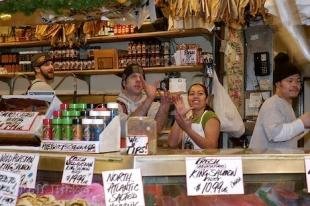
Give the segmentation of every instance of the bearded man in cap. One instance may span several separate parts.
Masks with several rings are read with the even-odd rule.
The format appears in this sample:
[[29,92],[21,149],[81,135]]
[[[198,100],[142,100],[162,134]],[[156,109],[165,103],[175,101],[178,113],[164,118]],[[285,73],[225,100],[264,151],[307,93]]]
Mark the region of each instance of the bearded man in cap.
[[54,68],[51,59],[49,55],[45,53],[38,53],[40,54],[35,54],[31,59],[32,66],[34,69],[35,75],[35,79],[31,84],[28,90],[36,90],[47,91],[51,91],[53,90],[49,83],[53,81],[54,77]]
[[305,113],[298,118],[296,118],[292,105],[294,99],[299,95],[301,88],[301,77],[300,72],[296,66],[290,63],[288,55],[284,53],[280,53],[274,58],[275,66],[273,74],[273,81],[275,88],[275,94],[264,102],[259,112],[249,147],[254,150],[279,149],[297,149],[298,145],[298,141],[306,130],[310,128],[310,112]]
[[159,133],[163,128],[167,119],[168,115],[169,108],[171,103],[169,94],[166,90],[161,96],[161,102],[154,102],[157,92],[156,83],[152,84],[148,84],[145,80],[145,76],[143,68],[137,64],[129,64],[124,70],[122,77],[122,83],[121,81],[122,90],[117,99],[119,106],[121,122],[121,135],[123,138],[126,137],[126,122],[129,116],[147,116],[151,117],[155,119],[157,123],[157,132]]

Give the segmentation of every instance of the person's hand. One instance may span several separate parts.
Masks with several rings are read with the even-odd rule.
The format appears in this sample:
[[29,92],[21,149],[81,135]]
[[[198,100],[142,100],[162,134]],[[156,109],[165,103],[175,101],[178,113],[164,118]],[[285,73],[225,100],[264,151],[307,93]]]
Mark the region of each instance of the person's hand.
[[304,113],[304,114],[300,116],[300,120],[301,119],[303,123],[305,128],[309,129],[310,127],[310,112],[308,112]]
[[190,109],[186,110],[185,110],[183,114],[179,113],[176,109],[175,118],[175,120],[178,124],[184,131],[188,131],[191,127],[192,122],[191,119],[186,116],[186,114],[190,111],[192,110]]
[[192,108],[188,109],[186,109],[183,99],[181,96],[182,95],[177,95],[172,97],[174,98],[172,99],[175,106],[176,111],[181,115],[183,116],[187,114]]
[[184,102],[181,96],[179,95],[175,96],[174,95],[173,101],[176,110],[175,119],[180,127],[185,131],[187,131],[187,129],[191,128],[191,119],[187,117],[187,113],[193,109],[191,108],[186,109]]
[[161,106],[162,106],[169,109],[170,106],[172,102],[172,98],[170,94],[170,92],[165,89],[164,90],[163,92],[160,92],[160,97],[161,95],[160,102]]
[[141,75],[140,79],[142,83],[143,88],[147,96],[147,97],[155,99],[154,98],[156,97],[157,87],[159,84],[159,82],[157,81],[152,84],[148,84]]

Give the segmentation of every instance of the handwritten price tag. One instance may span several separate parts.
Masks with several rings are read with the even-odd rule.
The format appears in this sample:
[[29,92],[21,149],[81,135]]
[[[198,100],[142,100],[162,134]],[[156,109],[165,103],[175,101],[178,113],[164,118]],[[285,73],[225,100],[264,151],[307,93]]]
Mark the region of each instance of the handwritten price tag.
[[142,180],[140,169],[130,169],[126,170],[107,171],[102,173],[103,179],[106,206],[121,206],[125,205],[140,206],[145,206],[143,189]]
[[148,153],[148,137],[144,135],[142,136],[127,136],[126,140],[127,150],[127,154],[140,155],[147,155]]
[[0,130],[9,130],[22,131],[26,131],[30,130],[32,124],[38,114],[38,112],[19,112],[5,111],[1,111],[0,114]]
[[308,193],[310,193],[310,156],[306,156],[305,159],[305,170],[307,183]]
[[66,157],[63,174],[62,179],[62,183],[72,184],[79,185],[90,185],[92,182],[95,159],[94,157],[73,156],[66,156]]
[[203,195],[231,194],[244,194],[242,165],[241,157],[187,157],[186,160],[186,169],[187,189],[188,196]]
[[16,204],[20,182],[20,175],[15,173],[7,172],[0,171],[0,205],[11,206],[15,206]]
[[21,176],[20,187],[29,188],[35,188],[36,179],[37,173],[37,169],[39,160],[39,156],[38,154],[26,153],[0,153],[0,171],[5,171],[15,173],[20,175]]

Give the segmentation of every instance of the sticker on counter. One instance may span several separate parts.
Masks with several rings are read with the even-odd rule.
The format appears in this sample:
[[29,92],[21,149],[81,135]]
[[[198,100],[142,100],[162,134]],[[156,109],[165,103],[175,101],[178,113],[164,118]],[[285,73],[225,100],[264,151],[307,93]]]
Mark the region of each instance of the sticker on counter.
[[0,153],[0,171],[12,172],[13,173],[19,174],[21,179],[20,182],[20,187],[27,188],[35,188],[38,164],[39,160],[39,156],[38,154],[26,153]]
[[306,156],[305,159],[305,168],[306,172],[305,170],[306,175],[307,185],[308,193],[310,193],[310,156]]
[[126,170],[122,170],[108,171],[102,172],[104,189],[106,206],[121,206],[125,205],[140,206],[145,206],[143,188],[141,173],[140,169],[128,169]]
[[222,195],[233,194],[244,194],[243,175],[242,166],[242,162],[240,157],[187,157],[186,160],[186,170],[187,192],[188,196],[203,195],[217,195],[224,194]]
[[34,121],[38,114],[38,112],[23,112],[5,111],[1,111],[0,114],[0,130],[21,131],[29,131]]
[[16,204],[19,189],[20,181],[20,176],[21,175],[10,172],[8,172],[0,171],[0,205],[11,206],[15,206]]
[[127,136],[126,138],[126,142],[127,154],[138,155],[147,155],[148,153],[148,137],[144,135],[141,135],[137,136]]
[[95,162],[95,158],[94,157],[76,156],[66,156],[63,173],[62,179],[62,183],[78,185],[90,185],[92,182],[94,167]]
[[63,152],[68,152],[87,153],[98,153],[99,151],[99,141],[66,141],[46,140],[42,140],[41,143],[41,150],[44,151]]

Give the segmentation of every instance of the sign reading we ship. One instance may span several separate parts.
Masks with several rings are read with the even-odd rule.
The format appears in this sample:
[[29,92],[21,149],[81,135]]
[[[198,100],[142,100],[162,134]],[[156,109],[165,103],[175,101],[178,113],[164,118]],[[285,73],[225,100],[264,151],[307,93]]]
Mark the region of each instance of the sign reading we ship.
[[243,181],[242,162],[240,157],[187,157],[186,160],[186,171],[187,189],[187,193],[189,196],[200,195],[237,194],[243,194],[244,192]]
[[20,182],[20,186],[26,188],[35,188],[35,185],[37,173],[37,169],[39,160],[39,155],[37,154],[25,153],[0,153],[0,171],[13,172],[11,173],[19,174],[21,179]]
[[5,111],[1,111],[0,114],[0,130],[6,130],[25,131],[29,131],[35,119],[38,114],[38,112],[21,112]]

